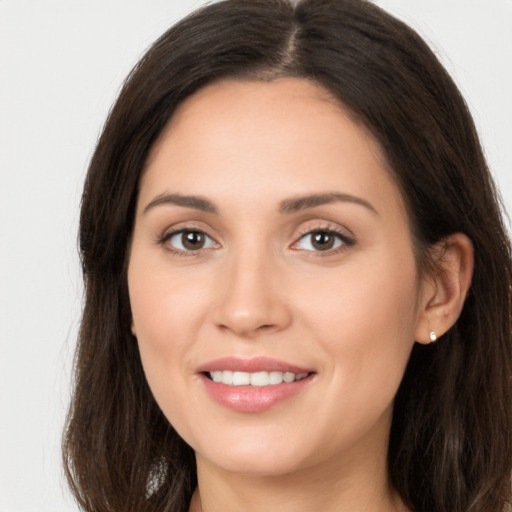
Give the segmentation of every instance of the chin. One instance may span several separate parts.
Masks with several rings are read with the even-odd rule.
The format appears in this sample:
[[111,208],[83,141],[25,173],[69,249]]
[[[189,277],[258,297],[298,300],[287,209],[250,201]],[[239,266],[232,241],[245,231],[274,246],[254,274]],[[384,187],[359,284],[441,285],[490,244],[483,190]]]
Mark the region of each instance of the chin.
[[308,466],[305,461],[296,455],[292,455],[281,452],[265,453],[260,450],[253,450],[239,449],[235,448],[228,453],[219,453],[215,452],[204,456],[197,454],[198,457],[205,459],[211,464],[227,472],[241,475],[257,477],[275,477],[282,476],[293,473]]
[[302,433],[297,430],[291,432],[281,428],[277,429],[267,427],[265,432],[258,432],[255,428],[243,429],[231,429],[224,435],[210,431],[210,436],[203,438],[197,443],[193,440],[189,443],[195,451],[197,457],[227,472],[246,475],[259,476],[279,476],[286,475],[315,464],[324,452],[320,445],[311,450],[303,436],[304,428],[299,429]]

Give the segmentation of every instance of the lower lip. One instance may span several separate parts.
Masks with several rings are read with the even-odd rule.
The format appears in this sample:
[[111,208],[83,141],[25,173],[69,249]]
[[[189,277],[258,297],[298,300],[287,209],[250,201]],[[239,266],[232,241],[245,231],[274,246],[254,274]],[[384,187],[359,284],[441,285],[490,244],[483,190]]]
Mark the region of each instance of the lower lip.
[[201,379],[209,395],[218,403],[230,409],[240,412],[250,413],[261,412],[271,408],[279,403],[300,393],[312,380],[313,373],[307,377],[298,381],[258,387],[259,386],[231,386],[212,381],[201,373]]

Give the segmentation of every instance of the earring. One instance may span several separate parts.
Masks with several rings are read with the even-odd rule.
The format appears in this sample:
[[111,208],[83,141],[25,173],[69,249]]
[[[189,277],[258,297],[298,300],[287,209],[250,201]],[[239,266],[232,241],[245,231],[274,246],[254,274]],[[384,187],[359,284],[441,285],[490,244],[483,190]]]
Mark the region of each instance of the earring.
[[435,332],[435,331],[431,330],[433,331],[430,331],[430,340],[431,342],[435,342],[437,340],[437,336]]

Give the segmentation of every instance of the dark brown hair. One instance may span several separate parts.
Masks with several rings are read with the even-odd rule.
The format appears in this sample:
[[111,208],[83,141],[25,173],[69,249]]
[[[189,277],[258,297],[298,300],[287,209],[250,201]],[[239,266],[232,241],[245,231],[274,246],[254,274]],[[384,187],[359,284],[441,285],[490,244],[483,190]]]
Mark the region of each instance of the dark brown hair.
[[173,429],[159,409],[146,383],[135,339],[130,332],[131,317],[126,278],[127,256],[139,183],[148,154],[180,102],[208,83],[224,78],[267,80],[279,77],[302,77],[322,85],[371,131],[384,150],[388,164],[408,206],[420,270],[426,267],[430,247],[455,231],[467,234],[475,248],[475,269],[471,288],[458,322],[435,345],[415,346],[396,399],[388,455],[389,480],[407,505],[416,512],[493,512],[501,510],[511,498],[512,438],[511,248],[500,214],[499,202],[470,114],[456,86],[425,43],[410,28],[365,0],[304,0],[294,4],[286,0],[228,0],[206,6],[178,23],[155,42],[128,78],[110,114],[90,164],[84,190],[80,222],[80,247],[85,283],[85,302],[76,358],[74,394],[64,440],[64,458],[68,479],[79,503],[85,511],[186,511],[196,483],[194,454]]

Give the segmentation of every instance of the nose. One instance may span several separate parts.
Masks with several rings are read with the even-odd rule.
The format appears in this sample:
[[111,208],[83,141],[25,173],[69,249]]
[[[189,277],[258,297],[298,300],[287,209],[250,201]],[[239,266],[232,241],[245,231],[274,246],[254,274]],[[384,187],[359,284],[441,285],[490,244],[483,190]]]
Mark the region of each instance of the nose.
[[243,254],[239,254],[229,259],[219,276],[219,287],[218,302],[214,310],[214,321],[219,328],[245,338],[255,338],[263,334],[268,334],[278,332],[289,326],[292,320],[291,312],[285,296],[285,291],[278,266],[272,259],[258,251],[245,250]]

